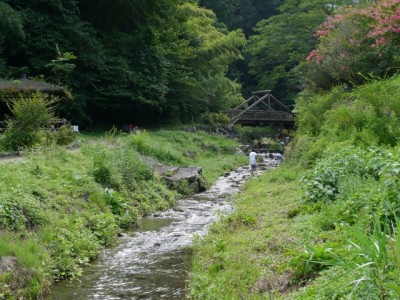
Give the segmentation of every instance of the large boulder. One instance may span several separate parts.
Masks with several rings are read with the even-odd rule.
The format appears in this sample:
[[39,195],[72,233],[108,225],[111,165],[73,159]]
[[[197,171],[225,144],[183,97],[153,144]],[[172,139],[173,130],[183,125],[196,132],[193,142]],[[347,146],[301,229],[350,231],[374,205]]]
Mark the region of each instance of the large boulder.
[[202,168],[198,167],[178,167],[162,165],[158,165],[154,167],[158,174],[163,177],[168,187],[175,189],[184,185],[191,191],[195,193],[204,191],[206,188],[205,178],[202,174]]

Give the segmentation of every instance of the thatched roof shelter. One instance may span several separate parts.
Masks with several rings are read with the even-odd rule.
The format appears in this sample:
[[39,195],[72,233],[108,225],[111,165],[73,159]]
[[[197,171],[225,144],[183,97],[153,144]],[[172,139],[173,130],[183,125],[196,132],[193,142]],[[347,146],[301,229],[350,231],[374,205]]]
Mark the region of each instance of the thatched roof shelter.
[[28,93],[40,92],[45,94],[49,94],[62,97],[69,97],[64,88],[53,85],[43,82],[26,79],[19,79],[17,80],[0,80],[0,99],[4,96],[9,97],[10,95],[22,93]]

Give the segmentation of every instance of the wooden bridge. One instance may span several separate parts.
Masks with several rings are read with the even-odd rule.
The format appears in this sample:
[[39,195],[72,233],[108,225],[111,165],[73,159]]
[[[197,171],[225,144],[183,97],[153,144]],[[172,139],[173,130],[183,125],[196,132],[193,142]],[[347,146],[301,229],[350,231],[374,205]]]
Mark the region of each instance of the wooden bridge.
[[[224,112],[231,120],[231,125],[237,124],[250,125],[262,125],[274,123],[286,123],[293,124],[295,121],[295,114],[285,105],[271,94],[270,90],[254,92],[250,98],[233,109]],[[279,111],[272,108],[272,103],[282,109],[284,109]],[[246,108],[243,107],[247,104]]]

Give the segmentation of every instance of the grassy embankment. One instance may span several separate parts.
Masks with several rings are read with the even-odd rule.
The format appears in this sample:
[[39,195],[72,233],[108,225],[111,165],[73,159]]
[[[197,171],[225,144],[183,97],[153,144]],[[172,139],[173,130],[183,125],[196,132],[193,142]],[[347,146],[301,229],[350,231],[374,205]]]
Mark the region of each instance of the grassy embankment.
[[400,200],[400,148],[398,141],[400,126],[400,76],[386,80],[373,82],[350,92],[338,87],[325,95],[299,99],[297,106],[299,111],[297,135],[286,155],[288,160],[278,169],[269,171],[248,183],[236,200],[236,212],[213,226],[209,235],[196,243],[193,270],[190,281],[190,296],[195,299],[400,299],[400,237],[398,233]]
[[153,211],[165,209],[171,206],[179,196],[177,192],[168,190],[163,180],[156,175],[146,156],[171,165],[187,165],[203,167],[205,176],[210,183],[225,171],[230,170],[244,163],[246,158],[235,154],[236,141],[203,133],[189,133],[181,131],[162,131],[151,133],[142,132],[136,135],[122,136],[107,135],[94,143],[84,139],[80,151],[67,151],[63,147],[28,153],[20,163],[0,164],[0,267],[0,299],[39,299],[50,287],[55,280],[80,276],[84,266],[97,256],[101,248],[116,244],[118,231],[137,225],[141,217]]

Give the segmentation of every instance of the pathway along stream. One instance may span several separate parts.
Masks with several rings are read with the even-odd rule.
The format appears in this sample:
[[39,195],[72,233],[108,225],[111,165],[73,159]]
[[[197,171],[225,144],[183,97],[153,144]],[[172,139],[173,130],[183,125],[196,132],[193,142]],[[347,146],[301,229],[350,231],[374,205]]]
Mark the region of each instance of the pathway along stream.
[[[54,285],[51,292],[45,299],[50,300],[78,300],[97,299],[101,300],[122,299],[184,299],[188,273],[190,269],[191,254],[189,249],[194,235],[202,236],[207,233],[208,225],[217,220],[219,216],[229,214],[233,209],[230,196],[238,192],[241,184],[250,176],[248,167],[242,167],[221,178],[207,191],[179,201],[173,209],[163,212],[156,213],[144,219],[141,225],[132,236],[124,236],[118,247],[104,250],[92,266],[85,268],[85,275],[78,280],[62,282]],[[258,172],[276,165],[276,161],[266,158]]]

